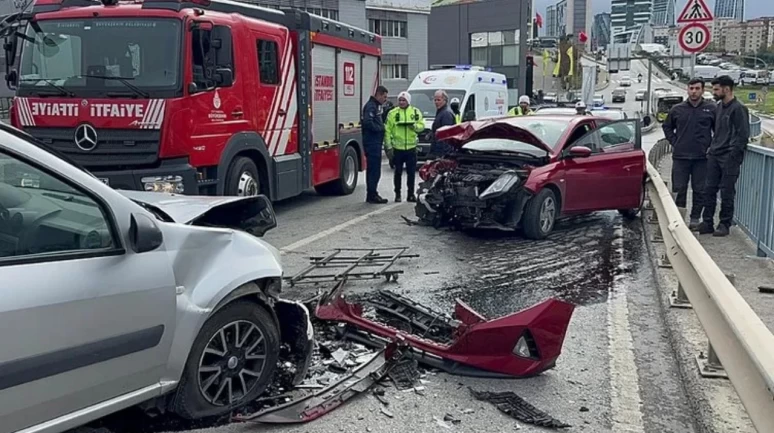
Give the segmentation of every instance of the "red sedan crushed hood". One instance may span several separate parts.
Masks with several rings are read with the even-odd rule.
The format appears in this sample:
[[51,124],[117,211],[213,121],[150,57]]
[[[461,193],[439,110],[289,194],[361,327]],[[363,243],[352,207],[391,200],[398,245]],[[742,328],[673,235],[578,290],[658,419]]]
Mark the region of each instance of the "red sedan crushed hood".
[[441,128],[435,133],[435,137],[459,149],[472,140],[491,138],[501,138],[515,140],[532,145],[549,153],[553,152],[553,149],[531,132],[522,127],[515,125],[511,120],[514,118],[498,119],[466,122],[456,125]]

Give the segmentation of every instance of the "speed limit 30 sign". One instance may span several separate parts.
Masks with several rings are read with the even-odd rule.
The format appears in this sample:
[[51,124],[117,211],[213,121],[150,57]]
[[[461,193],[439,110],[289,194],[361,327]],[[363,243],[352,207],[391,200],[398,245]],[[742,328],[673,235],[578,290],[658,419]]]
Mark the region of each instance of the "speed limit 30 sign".
[[680,31],[678,38],[681,47],[685,52],[694,53],[699,52],[705,49],[710,44],[710,31],[706,25],[697,22],[693,22],[683,27]]

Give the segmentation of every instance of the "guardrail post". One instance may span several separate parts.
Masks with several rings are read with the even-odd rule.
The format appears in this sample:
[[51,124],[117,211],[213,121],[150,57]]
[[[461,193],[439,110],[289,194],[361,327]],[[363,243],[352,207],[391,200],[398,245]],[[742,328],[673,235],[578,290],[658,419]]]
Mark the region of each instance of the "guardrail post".
[[[702,377],[709,378],[724,378],[728,379],[728,376],[710,341],[708,341],[708,348],[706,356],[702,351],[696,356],[697,364],[699,368],[699,372]],[[735,275],[731,274],[726,274],[727,279],[734,285],[735,283]]]

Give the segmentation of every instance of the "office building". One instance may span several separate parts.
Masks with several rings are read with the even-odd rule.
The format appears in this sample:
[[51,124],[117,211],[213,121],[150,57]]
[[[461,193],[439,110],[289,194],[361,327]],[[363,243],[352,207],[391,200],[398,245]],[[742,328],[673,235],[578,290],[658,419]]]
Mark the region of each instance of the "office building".
[[428,44],[430,65],[444,65],[467,64],[487,67],[506,76],[509,90],[509,99],[514,100],[526,90],[527,72],[529,68],[526,63],[528,31],[528,24],[535,15],[531,9],[531,0],[487,0],[472,2],[465,0],[440,0],[433,4],[428,25],[429,33]]
[[[561,0],[552,7],[555,21],[555,33],[550,36],[561,37],[567,35],[577,35],[582,31],[588,35],[592,32],[592,25],[593,19],[591,7],[591,0]],[[590,46],[591,42],[590,39],[586,46]]]
[[676,17],[675,19],[676,0],[653,0],[651,23],[655,26],[671,26],[675,25]]
[[427,29],[430,12],[430,0],[258,0],[249,2],[272,8],[295,7],[328,18],[339,21],[365,29],[382,36],[382,54],[380,76],[382,83],[388,90],[394,100],[399,92],[406,90],[411,81],[418,73],[428,69]]
[[611,32],[613,36],[619,33],[647,24],[651,21],[653,0],[612,0],[611,7]]
[[732,18],[738,21],[744,21],[745,4],[745,0],[716,0],[715,4],[714,13],[714,18]]
[[740,22],[725,26],[722,30],[722,48],[727,52],[753,53],[766,50],[774,46],[774,19],[766,18],[761,18],[744,22]]
[[607,47],[611,41],[611,13],[601,13],[594,16],[591,34],[592,46],[595,49]]
[[546,8],[545,31],[545,36],[550,37],[559,37],[558,26],[556,5],[551,5]]

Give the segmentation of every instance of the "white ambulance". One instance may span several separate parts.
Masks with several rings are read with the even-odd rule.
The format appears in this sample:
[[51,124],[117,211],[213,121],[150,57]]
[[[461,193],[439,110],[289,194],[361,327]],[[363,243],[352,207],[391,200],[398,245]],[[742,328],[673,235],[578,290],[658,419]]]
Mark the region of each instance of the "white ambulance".
[[506,76],[502,74],[489,71],[482,67],[470,66],[451,66],[422,72],[417,75],[407,90],[411,96],[411,104],[422,112],[425,122],[426,129],[419,137],[418,156],[420,160],[426,159],[432,139],[431,127],[437,110],[434,104],[434,93],[438,90],[444,90],[449,96],[449,101],[455,98],[460,99],[460,111],[464,120],[479,120],[507,115],[508,107],[508,92]]

